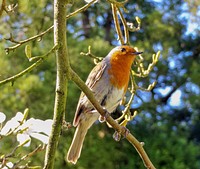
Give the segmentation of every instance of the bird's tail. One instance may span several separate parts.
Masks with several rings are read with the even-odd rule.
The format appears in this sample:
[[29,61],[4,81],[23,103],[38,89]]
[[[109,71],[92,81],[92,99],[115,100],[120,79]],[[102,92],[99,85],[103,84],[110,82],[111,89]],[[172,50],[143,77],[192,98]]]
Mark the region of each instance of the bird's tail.
[[68,151],[67,157],[67,161],[72,163],[75,164],[76,164],[77,161],[80,156],[84,140],[85,136],[86,136],[88,129],[88,127],[81,126],[82,124],[80,123],[77,127],[75,133],[70,147]]

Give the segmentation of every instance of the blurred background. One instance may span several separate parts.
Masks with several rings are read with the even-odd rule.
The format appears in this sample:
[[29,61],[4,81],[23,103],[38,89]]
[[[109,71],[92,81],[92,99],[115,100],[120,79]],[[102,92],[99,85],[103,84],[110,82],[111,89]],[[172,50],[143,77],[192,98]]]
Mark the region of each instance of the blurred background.
[[[130,13],[124,13],[125,19],[136,24],[135,17],[139,16],[142,22],[140,31],[130,33],[131,45],[138,47],[139,51],[143,51],[144,63],[146,69],[151,60],[152,54],[161,51],[161,58],[148,78],[135,78],[138,85],[144,87],[156,80],[158,85],[150,92],[137,91],[130,111],[138,111],[137,117],[128,124],[128,128],[138,140],[145,143],[145,149],[156,168],[163,169],[200,169],[200,0],[150,0],[134,1],[130,0],[125,6]],[[100,57],[105,57],[114,46],[119,45],[113,21],[110,4],[102,0],[92,6],[87,10],[69,19],[66,24],[67,32],[67,40],[71,65],[84,81],[94,65],[93,60],[85,56],[81,56],[79,52],[87,52],[87,47],[91,45],[92,53]],[[22,40],[37,34],[49,28],[53,23],[53,2],[48,0],[34,1],[26,1],[6,0],[7,5],[17,4],[13,12],[3,13],[0,18],[0,81],[23,70],[31,64],[26,57],[23,46],[6,55],[4,48],[13,45],[11,42],[4,40],[12,34],[15,40]],[[133,147],[124,139],[119,142],[115,142],[112,137],[114,131],[105,124],[97,123],[90,129],[85,141],[81,157],[75,166],[65,162],[65,157],[73,136],[74,128],[62,132],[55,162],[55,168],[86,169],[91,168],[100,169],[104,168],[111,169],[145,169],[143,162]],[[52,118],[54,102],[56,69],[55,56],[51,55],[43,64],[13,83],[15,85],[7,84],[0,87],[0,112],[4,112],[8,120],[19,111],[23,112],[26,107],[30,109],[29,117],[44,119]],[[66,122],[72,122],[80,92],[73,82],[69,82],[66,115]],[[32,48],[32,56],[42,55],[53,47],[53,30],[37,41],[28,43]],[[0,155],[11,152],[14,145],[17,145],[15,136],[0,140]],[[44,152],[39,152],[31,158],[31,165],[43,165]],[[67,8],[68,13],[72,12],[85,4],[85,1],[75,2]],[[33,140],[31,147],[19,149],[18,153],[26,154],[41,142]],[[120,107],[114,114],[118,114],[123,107]],[[131,96],[127,92],[127,99]]]

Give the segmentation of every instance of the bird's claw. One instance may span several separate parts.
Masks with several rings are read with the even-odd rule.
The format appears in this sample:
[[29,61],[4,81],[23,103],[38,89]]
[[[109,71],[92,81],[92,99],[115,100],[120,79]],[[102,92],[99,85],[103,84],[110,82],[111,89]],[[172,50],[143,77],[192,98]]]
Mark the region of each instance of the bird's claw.
[[115,133],[113,135],[113,139],[116,141],[120,141],[121,137],[121,134],[119,132],[115,131]]
[[125,138],[127,137],[127,136],[130,132],[126,127],[122,126],[122,130],[120,132],[116,131],[115,132],[113,135],[114,140],[116,141],[120,141],[122,135],[124,139]]
[[129,129],[125,128],[127,127],[122,126],[124,130],[124,135],[123,133],[124,138],[126,138],[130,132]]

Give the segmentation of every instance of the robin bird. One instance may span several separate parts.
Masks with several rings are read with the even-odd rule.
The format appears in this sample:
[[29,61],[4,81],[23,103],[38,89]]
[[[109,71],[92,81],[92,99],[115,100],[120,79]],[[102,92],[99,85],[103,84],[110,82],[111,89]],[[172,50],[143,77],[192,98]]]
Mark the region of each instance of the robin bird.
[[[114,111],[124,96],[126,92],[128,85],[130,76],[130,72],[131,66],[136,56],[143,52],[138,52],[133,48],[127,45],[123,45],[113,48],[109,53],[104,59],[95,66],[89,75],[86,81],[86,85],[90,88],[94,95],[97,100],[101,105],[104,108],[110,113]],[[73,124],[76,128],[76,130],[70,147],[67,156],[67,161],[75,164],[80,156],[83,142],[88,130],[92,125],[100,116],[100,115],[95,109],[87,98],[87,96],[82,92],[78,103],[74,119]]]

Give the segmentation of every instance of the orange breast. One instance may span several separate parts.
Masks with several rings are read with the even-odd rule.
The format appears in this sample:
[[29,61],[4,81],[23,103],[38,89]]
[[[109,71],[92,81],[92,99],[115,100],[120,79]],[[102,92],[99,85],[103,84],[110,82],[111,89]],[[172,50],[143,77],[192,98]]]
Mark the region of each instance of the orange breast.
[[132,63],[134,59],[134,57],[132,56],[122,56],[118,55],[116,56],[112,56],[110,62],[111,67],[109,68],[108,72],[110,76],[110,80],[112,85],[113,85],[119,89],[124,88],[125,92],[127,89],[130,76],[130,71]]

